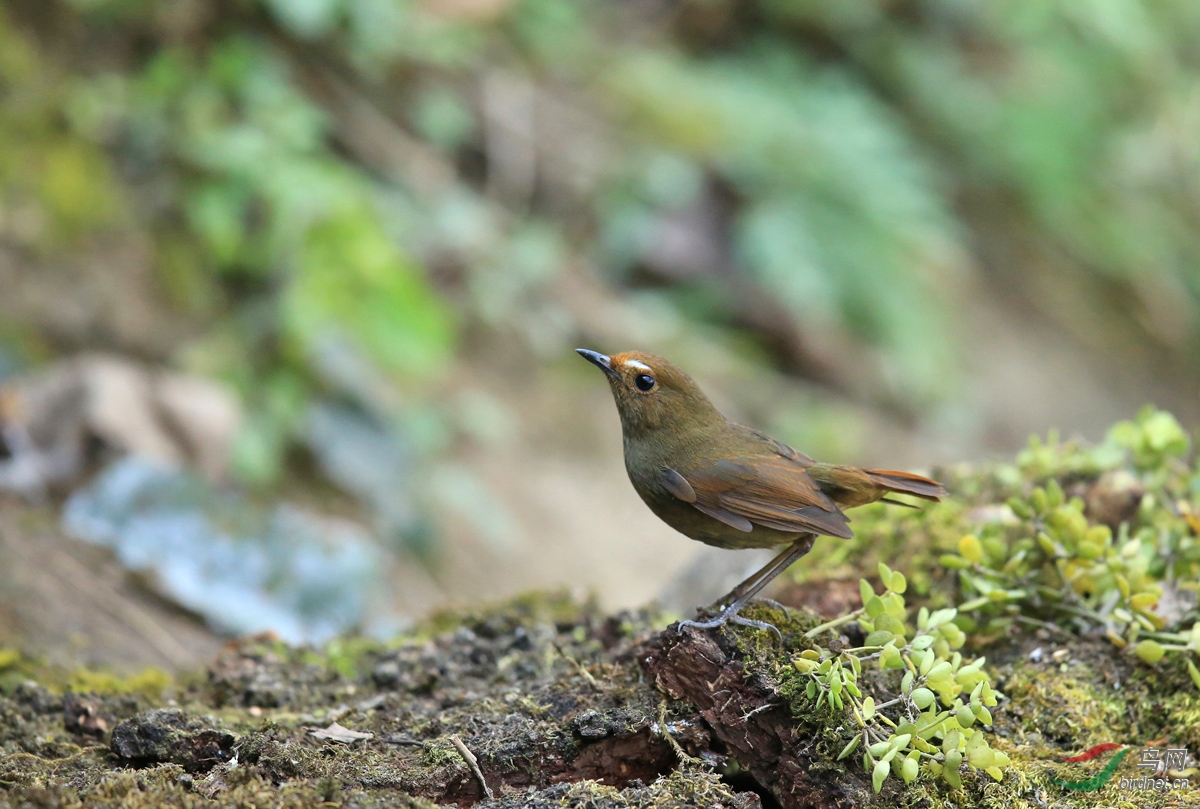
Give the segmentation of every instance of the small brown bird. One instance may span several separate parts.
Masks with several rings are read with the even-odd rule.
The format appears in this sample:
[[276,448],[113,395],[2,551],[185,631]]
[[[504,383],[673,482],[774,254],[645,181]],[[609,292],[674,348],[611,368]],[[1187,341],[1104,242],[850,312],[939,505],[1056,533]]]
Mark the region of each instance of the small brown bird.
[[664,358],[639,352],[625,352],[610,357],[584,348],[576,351],[606,372],[622,424],[626,470],[635,490],[658,517],[685,536],[726,549],[761,548],[789,545],[778,556],[721,600],[727,606],[710,621],[685,621],[681,624],[706,629],[732,622],[777,631],[772,625],[739,617],[737,612],[780,573],[809,551],[817,534],[848,538],[853,535],[843,510],[882,500],[900,505],[909,505],[885,498],[891,492],[936,501],[947,493],[939,483],[916,474],[886,470],[871,470],[820,463],[761,432],[726,420],[688,375]]

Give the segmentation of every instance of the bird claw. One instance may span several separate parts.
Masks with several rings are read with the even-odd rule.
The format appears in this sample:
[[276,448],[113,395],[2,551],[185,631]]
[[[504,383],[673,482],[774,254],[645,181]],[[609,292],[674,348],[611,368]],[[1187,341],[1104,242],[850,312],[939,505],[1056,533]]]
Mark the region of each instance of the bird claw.
[[766,631],[771,631],[783,642],[782,634],[778,628],[767,622],[746,618],[739,615],[741,604],[733,604],[726,608],[714,618],[706,621],[684,620],[679,622],[679,627],[690,627],[703,630],[718,628],[728,623],[746,626]]
[[787,606],[773,599],[767,598],[758,598],[757,601],[782,612],[786,615],[790,617],[790,608]]
[[688,620],[682,620],[678,622],[678,627],[689,627],[704,630],[717,628],[723,625],[729,621],[729,617],[723,612],[715,618],[706,621]]
[[768,622],[745,618],[739,615],[729,616],[728,621],[739,625],[751,627],[766,631],[767,630],[774,632],[782,645],[784,641],[781,631],[775,626]]

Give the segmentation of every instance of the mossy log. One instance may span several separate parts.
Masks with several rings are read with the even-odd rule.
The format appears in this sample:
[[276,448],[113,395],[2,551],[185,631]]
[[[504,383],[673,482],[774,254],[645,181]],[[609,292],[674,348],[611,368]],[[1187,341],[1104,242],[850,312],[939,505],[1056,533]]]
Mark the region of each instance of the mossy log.
[[[291,647],[265,636],[229,644],[203,672],[168,683],[156,678],[75,677],[89,688],[65,690],[61,673],[0,648],[0,806],[43,807],[241,806],[706,807],[921,807],[1186,806],[1200,804],[1200,675],[1195,668],[1200,473],[1161,443],[1115,475],[1129,458],[1037,444],[1018,465],[944,471],[955,500],[923,511],[863,510],[854,542],[818,546],[797,582],[780,594],[792,607],[753,605],[747,614],[777,626],[782,636],[738,625],[707,633],[682,628],[652,611],[609,615],[560,595],[535,595],[477,612],[441,615],[391,643],[345,638],[318,650]],[[894,682],[905,669],[889,671],[879,633],[904,639],[913,659],[947,644],[968,656],[988,655],[984,675],[1000,701],[946,708],[989,745],[987,754],[945,776],[949,741],[915,744],[908,769],[881,767],[898,740],[876,741],[863,719],[866,691],[901,695],[869,704],[871,712],[891,711],[889,722],[923,721]],[[844,706],[814,699],[816,680],[847,648],[864,650],[858,680],[865,699]],[[926,611],[914,630],[878,612],[905,592]],[[1137,750],[1184,750],[1188,758],[1164,773],[1148,770]],[[955,629],[917,643],[931,611],[957,615]],[[1132,755],[1064,762],[1097,745],[1124,745]],[[841,603],[833,623],[801,605]],[[846,585],[884,560],[871,582]],[[860,733],[865,747],[839,757]],[[1023,591],[1005,582],[1008,576],[1024,576]]]
[[[10,684],[0,704],[0,806],[305,806],[320,803],[352,806],[807,807],[980,805],[985,806],[1112,805],[1112,797],[1066,794],[1049,780],[1055,759],[1102,737],[1125,739],[1175,733],[1180,745],[1200,745],[1200,703],[1180,667],[1160,672],[1136,665],[1104,641],[1033,636],[1006,649],[993,671],[1008,699],[995,712],[995,746],[1012,754],[1015,764],[1000,784],[976,774],[958,791],[924,778],[906,789],[890,781],[878,796],[860,766],[833,760],[843,741],[840,727],[781,687],[791,669],[788,661],[818,617],[757,607],[755,615],[779,624],[786,642],[742,628],[713,634],[675,628],[655,631],[649,614],[605,617],[563,599],[525,599],[483,614],[440,619],[445,631],[409,638],[395,647],[348,641],[317,654],[258,637],[231,644],[198,679],[162,694],[57,694],[32,679]],[[312,735],[335,724],[368,736],[338,741]],[[1145,798],[1130,795],[1131,805],[1172,805],[1170,793],[1156,792]],[[478,761],[478,777],[452,742],[457,736]]]

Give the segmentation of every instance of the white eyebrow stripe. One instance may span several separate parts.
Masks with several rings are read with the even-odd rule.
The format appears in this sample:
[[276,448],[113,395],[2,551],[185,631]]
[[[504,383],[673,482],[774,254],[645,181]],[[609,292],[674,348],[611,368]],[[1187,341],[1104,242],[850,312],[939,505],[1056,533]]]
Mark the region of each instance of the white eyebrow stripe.
[[627,366],[646,371],[652,371],[651,367],[635,359],[625,360],[624,364]]

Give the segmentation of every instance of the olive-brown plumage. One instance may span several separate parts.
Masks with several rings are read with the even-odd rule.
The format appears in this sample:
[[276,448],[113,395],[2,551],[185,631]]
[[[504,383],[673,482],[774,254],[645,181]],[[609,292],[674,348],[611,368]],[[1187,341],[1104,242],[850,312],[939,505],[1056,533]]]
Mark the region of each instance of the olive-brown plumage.
[[[726,420],[687,374],[665,359],[636,351],[607,356],[580,348],[578,352],[606,372],[622,425],[625,463],[632,485],[651,510],[669,525],[689,537],[724,549],[759,548],[808,543],[793,559],[803,555],[815,534],[849,538],[853,534],[842,510],[881,500],[889,493],[901,493],[935,501],[947,493],[938,482],[910,473],[822,464],[759,431]],[[752,594],[785,568],[786,564],[755,584]],[[746,594],[735,591],[738,607]],[[736,615],[736,608],[720,622]]]
[[636,491],[656,515],[688,537],[723,548],[759,548],[779,546],[805,532],[848,538],[853,535],[842,509],[878,501],[893,491],[936,501],[946,491],[934,481],[909,473],[822,464],[757,430],[726,420],[687,374],[663,358],[638,352],[628,352],[607,357],[579,352],[605,370],[621,418],[627,472]]

